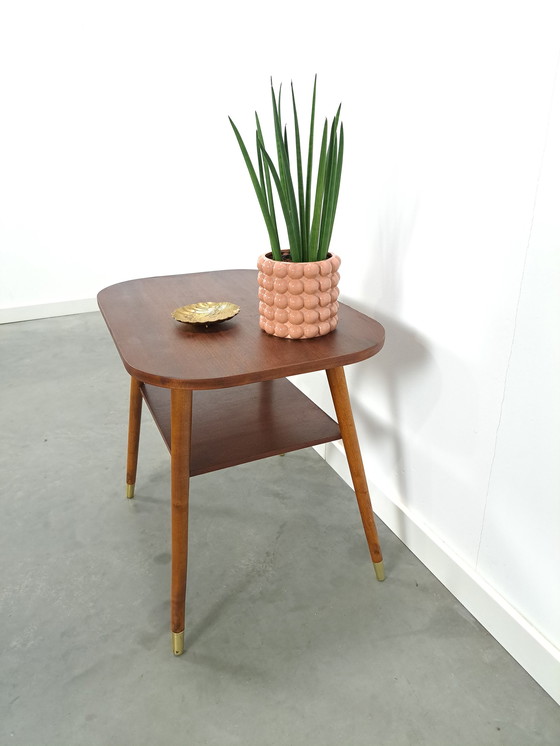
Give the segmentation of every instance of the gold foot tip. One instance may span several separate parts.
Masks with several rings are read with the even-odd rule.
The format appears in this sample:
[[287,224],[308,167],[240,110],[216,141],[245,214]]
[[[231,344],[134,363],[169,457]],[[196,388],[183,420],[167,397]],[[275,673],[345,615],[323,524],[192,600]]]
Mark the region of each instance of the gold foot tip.
[[374,564],[374,568],[377,580],[381,582],[385,580],[385,576],[384,565],[383,561],[376,563],[372,563]]
[[172,632],[172,644],[173,654],[176,656],[182,655],[184,651],[184,631],[178,633]]
[[135,484],[127,484],[126,487],[126,496],[129,500],[130,499],[134,497]]

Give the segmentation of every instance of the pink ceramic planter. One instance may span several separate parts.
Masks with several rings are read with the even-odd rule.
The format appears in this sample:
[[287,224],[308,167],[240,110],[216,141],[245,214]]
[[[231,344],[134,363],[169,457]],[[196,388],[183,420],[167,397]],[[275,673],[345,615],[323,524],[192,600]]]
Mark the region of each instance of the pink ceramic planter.
[[303,262],[275,261],[268,255],[260,255],[257,265],[258,269],[260,328],[271,335],[293,339],[307,339],[327,334],[336,328],[338,320],[338,284],[340,277],[338,271],[341,261],[338,256],[333,255],[319,262]]

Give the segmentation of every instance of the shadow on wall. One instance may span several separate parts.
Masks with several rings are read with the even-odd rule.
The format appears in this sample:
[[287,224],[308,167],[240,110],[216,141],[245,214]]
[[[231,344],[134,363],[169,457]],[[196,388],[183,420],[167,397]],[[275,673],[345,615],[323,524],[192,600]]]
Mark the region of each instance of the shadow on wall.
[[[365,304],[354,301],[350,304],[375,318],[385,327],[386,341],[383,350],[373,358],[356,367],[353,373],[351,390],[355,399],[354,409],[357,416],[369,433],[375,433],[382,447],[391,454],[390,469],[400,501],[406,506],[409,502],[409,473],[406,456],[406,439],[413,436],[432,411],[441,391],[441,377],[428,345],[417,333],[390,316],[370,308]],[[376,391],[375,397],[382,400],[383,408],[387,413],[385,417],[377,416],[367,404],[372,397],[372,390]]]
[[[404,263],[412,245],[413,230],[416,218],[416,204],[411,204],[407,213],[396,207],[394,200],[389,200],[380,218],[376,237],[371,252],[371,260],[365,265],[360,298],[347,296],[343,299],[356,309],[376,319],[384,326],[386,333],[385,345],[380,354],[356,367],[352,372],[353,405],[356,416],[387,458],[387,476],[393,484],[396,499],[405,506],[410,504],[410,469],[407,460],[407,442],[421,427],[432,411],[440,396],[442,383],[440,370],[431,352],[429,343],[416,331],[401,321]],[[372,407],[376,398],[384,412],[377,414]],[[367,299],[373,287],[374,293],[371,300]],[[400,525],[402,537],[406,528]]]

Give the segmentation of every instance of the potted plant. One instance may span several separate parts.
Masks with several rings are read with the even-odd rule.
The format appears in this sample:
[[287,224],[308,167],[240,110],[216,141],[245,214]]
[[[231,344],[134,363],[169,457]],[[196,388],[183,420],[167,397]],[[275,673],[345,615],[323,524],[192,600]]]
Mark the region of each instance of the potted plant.
[[[313,89],[305,179],[303,169],[301,141],[294,90],[291,86],[295,143],[295,160],[290,158],[287,129],[282,123],[281,108],[281,85],[277,97],[271,80],[271,91],[277,166],[266,148],[258,115],[256,113],[256,168],[234,121],[230,121],[242,153],[262,211],[269,237],[271,251],[258,257],[258,270],[260,327],[268,333],[277,336],[297,339],[321,336],[335,329],[338,321],[338,289],[340,258],[329,251],[340,186],[344,147],[343,124],[339,123],[340,105],[329,128],[328,121],[324,122],[314,187],[312,189],[316,91],[316,77]],[[280,242],[274,192],[279,203],[286,227],[289,249],[283,251]],[[291,176],[294,169],[296,173],[297,184]]]

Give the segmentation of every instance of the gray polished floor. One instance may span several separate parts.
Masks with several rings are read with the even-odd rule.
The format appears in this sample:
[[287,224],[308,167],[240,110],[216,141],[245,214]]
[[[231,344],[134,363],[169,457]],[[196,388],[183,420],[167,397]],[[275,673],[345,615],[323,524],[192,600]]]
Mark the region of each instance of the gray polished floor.
[[136,497],[132,502],[124,498],[124,461],[128,397],[128,380],[99,313],[0,326],[1,421],[0,436],[0,745],[5,746],[191,746],[240,744],[244,746],[492,746],[540,746],[560,743],[560,709],[386,528],[380,526],[387,572],[386,583],[375,581],[352,490],[311,450],[195,478],[192,483],[186,651],[180,659],[171,655],[169,635],[169,457],[148,414],[144,416]]

